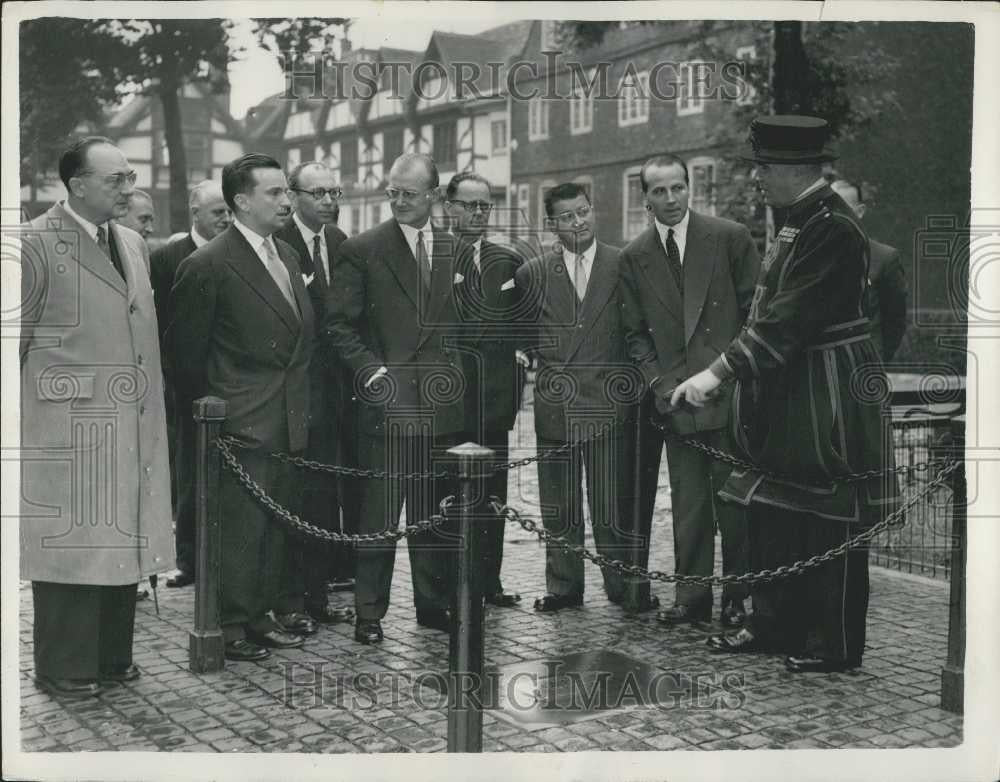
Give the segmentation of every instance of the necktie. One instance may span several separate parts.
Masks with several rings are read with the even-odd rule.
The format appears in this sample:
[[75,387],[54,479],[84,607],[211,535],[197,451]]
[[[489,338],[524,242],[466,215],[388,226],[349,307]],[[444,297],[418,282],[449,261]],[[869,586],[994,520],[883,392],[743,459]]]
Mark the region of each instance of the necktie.
[[423,294],[425,297],[429,294],[431,286],[431,269],[425,246],[423,240],[423,232],[418,230],[416,245],[415,256],[423,290]]
[[683,295],[683,274],[679,249],[674,238],[674,228],[669,228],[665,243],[665,247],[668,259],[668,266],[679,292]]
[[102,225],[97,227],[97,244],[106,257],[110,260],[113,266],[120,276],[124,279],[124,275],[117,255],[109,244],[106,228]]
[[315,272],[320,278],[325,285],[327,281],[326,271],[323,265],[321,247],[321,238],[319,234],[316,234],[313,239],[312,260]]
[[575,287],[578,299],[582,302],[585,298],[588,282],[587,274],[584,265],[584,256],[581,254],[577,254],[575,262],[574,287]]
[[480,247],[473,246],[473,263],[470,272],[472,276],[471,283],[474,291],[478,294],[482,295],[481,272],[480,263],[481,265]]
[[264,240],[265,253],[267,260],[266,264],[267,269],[294,312],[297,314],[298,310],[288,273],[280,259],[270,239]]

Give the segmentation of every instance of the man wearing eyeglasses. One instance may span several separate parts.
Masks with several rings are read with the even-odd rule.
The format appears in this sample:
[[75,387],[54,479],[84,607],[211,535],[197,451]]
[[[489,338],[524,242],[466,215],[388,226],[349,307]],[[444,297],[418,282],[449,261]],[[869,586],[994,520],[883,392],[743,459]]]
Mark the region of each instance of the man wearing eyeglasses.
[[[525,381],[526,367],[516,359],[523,334],[519,332],[520,301],[513,277],[524,260],[508,248],[485,239],[493,207],[490,182],[477,173],[465,172],[454,175],[446,187],[446,207],[452,222],[452,230],[466,245],[459,259],[459,269],[468,284],[459,288],[458,309],[459,317],[470,326],[463,344],[467,361],[467,430],[472,440],[494,450],[498,463],[509,461],[509,432],[513,428]],[[512,607],[520,601],[520,594],[504,592],[500,577],[505,520],[496,518],[490,521],[485,539],[482,579],[486,602],[499,607]],[[484,502],[495,495],[505,505],[507,500],[507,471],[493,473],[486,481],[483,512],[488,512]]]
[[[586,494],[597,552],[620,560],[624,553],[619,524],[629,514],[620,486],[634,427],[626,424],[632,407],[627,388],[637,385],[625,348],[618,295],[619,277],[619,250],[596,240],[595,213],[585,188],[577,183],[564,183],[549,189],[544,201],[548,223],[560,243],[543,257],[529,260],[515,274],[516,285],[532,307],[525,318],[536,326],[536,335],[525,345],[539,360],[534,393],[535,428],[539,452],[572,444],[568,451],[537,463],[544,529],[578,546],[584,543],[583,474],[586,470]],[[553,612],[583,604],[585,561],[552,542],[546,547],[546,594],[534,602],[536,612]],[[603,572],[605,593],[612,602],[620,603],[625,593],[621,575],[607,568]]]
[[[324,334],[329,346],[350,371],[352,386],[358,398],[358,464],[365,469],[423,473],[444,470],[440,455],[458,442],[465,425],[461,359],[445,338],[458,329],[454,289],[464,284],[453,263],[459,240],[431,224],[431,212],[438,195],[439,178],[435,162],[427,155],[408,153],[398,158],[389,170],[387,191],[393,218],[342,243],[327,306]],[[415,478],[411,480],[363,480],[361,487],[361,534],[396,530],[404,501],[408,524],[425,520],[438,511],[438,502],[456,490],[451,480]],[[428,531],[408,538],[417,623],[443,631],[449,630],[451,539]],[[379,643],[383,637],[381,622],[388,608],[395,553],[395,541],[357,545],[355,608],[357,616],[355,639],[364,644]]]
[[19,522],[21,577],[32,582],[35,680],[47,692],[72,699],[99,695],[103,686],[136,679],[141,674],[131,659],[137,582],[168,568],[172,546],[167,441],[156,317],[148,277],[148,251],[140,235],[116,222],[126,213],[136,176],[122,152],[107,138],[92,136],[76,142],[61,155],[58,170],[68,196],[22,230],[20,367],[21,385],[22,508]]
[[133,189],[130,197],[128,212],[117,222],[137,232],[145,241],[152,234],[155,228],[155,211],[153,201],[149,194],[142,190]]
[[[274,234],[298,251],[304,280],[316,317],[317,337],[320,336],[336,253],[346,236],[335,224],[341,192],[330,169],[322,162],[308,162],[296,166],[288,175],[293,218]],[[353,463],[353,459],[343,459],[344,430],[353,416],[345,415],[341,366],[327,351],[316,350],[309,367],[310,386],[309,437],[306,458],[328,464]],[[343,545],[325,546],[318,541],[294,541],[291,551],[296,564],[289,574],[304,587],[306,612],[316,621],[327,625],[350,618],[350,612],[330,606],[326,588],[327,578],[337,564],[336,578],[342,579],[353,574],[348,568],[353,558],[351,548]],[[320,528],[341,532],[356,529],[356,514],[345,511],[347,522],[342,528],[337,478],[320,472],[303,471],[303,517]]]
[[[168,306],[169,320],[166,336],[181,410],[190,409],[191,401],[208,394],[224,399],[228,406],[223,432],[239,440],[238,459],[250,476],[277,503],[297,514],[300,510],[299,472],[290,464],[268,457],[275,451],[301,456],[308,444],[309,368],[315,335],[312,306],[304,284],[297,252],[273,234],[290,218],[291,208],[285,175],[277,161],[267,155],[248,153],[224,166],[222,174],[223,197],[235,216],[233,224],[186,259],[178,270]],[[285,530],[262,508],[228,470],[220,478],[221,532],[221,622],[227,660],[259,660],[269,656],[271,648],[297,648],[317,630],[314,620],[303,612],[303,595],[286,573],[289,541]]]

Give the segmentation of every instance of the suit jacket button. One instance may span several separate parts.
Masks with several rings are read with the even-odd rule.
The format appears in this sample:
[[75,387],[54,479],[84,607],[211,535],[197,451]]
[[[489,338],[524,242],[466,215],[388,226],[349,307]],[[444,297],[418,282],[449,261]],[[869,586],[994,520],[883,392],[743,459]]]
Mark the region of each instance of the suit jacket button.
[[276,349],[277,345],[276,340],[271,340],[269,344],[272,349]]
[[130,314],[134,314],[136,310],[136,308],[134,304],[130,304],[129,307],[129,312]]

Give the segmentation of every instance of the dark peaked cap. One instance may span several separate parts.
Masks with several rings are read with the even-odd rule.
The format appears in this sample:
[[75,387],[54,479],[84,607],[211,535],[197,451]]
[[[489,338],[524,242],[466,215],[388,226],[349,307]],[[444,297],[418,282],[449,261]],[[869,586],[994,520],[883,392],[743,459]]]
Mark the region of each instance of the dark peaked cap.
[[824,148],[831,132],[828,124],[823,118],[801,115],[775,115],[758,117],[751,122],[748,140],[749,148],[740,156],[746,160],[763,163],[784,164],[816,163],[834,160],[838,157]]

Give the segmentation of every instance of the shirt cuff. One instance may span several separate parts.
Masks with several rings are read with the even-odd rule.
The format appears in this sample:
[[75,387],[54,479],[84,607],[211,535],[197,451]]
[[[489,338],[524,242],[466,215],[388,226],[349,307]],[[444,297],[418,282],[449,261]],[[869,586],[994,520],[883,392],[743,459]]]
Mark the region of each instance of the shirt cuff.
[[724,382],[734,377],[736,373],[729,363],[724,354],[721,354],[708,368],[720,381]]

